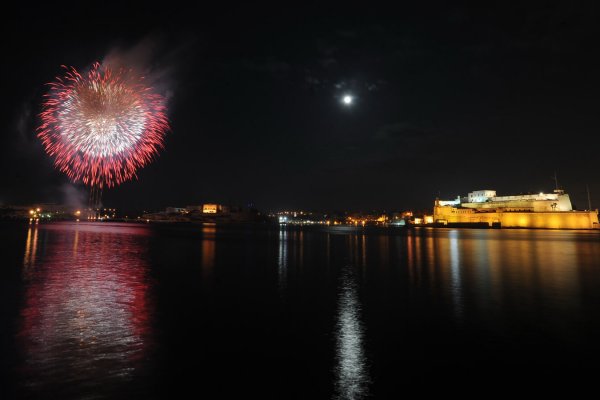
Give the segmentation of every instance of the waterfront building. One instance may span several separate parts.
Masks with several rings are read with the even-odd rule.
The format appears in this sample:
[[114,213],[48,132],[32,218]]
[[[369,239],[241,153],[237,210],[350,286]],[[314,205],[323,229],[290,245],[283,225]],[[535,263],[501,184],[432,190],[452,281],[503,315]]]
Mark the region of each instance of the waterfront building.
[[598,210],[574,211],[570,198],[563,190],[558,189],[550,193],[543,193],[523,195],[497,196],[495,190],[480,190],[469,193],[467,197],[459,197],[455,200],[435,200],[433,222],[444,225],[484,225],[501,227],[520,228],[580,229],[599,229]]
[[188,210],[186,208],[182,207],[167,207],[165,211],[168,214],[187,214],[188,212]]
[[202,211],[202,213],[207,214],[215,214],[218,212],[219,206],[216,204],[203,204]]

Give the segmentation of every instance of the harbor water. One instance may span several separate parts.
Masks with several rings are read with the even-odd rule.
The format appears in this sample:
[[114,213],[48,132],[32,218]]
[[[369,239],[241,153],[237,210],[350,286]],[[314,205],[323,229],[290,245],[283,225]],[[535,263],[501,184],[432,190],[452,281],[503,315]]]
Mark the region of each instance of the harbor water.
[[1,398],[111,399],[116,398],[182,398],[184,393],[207,398],[350,399],[373,398],[401,398],[412,393],[444,395],[461,394],[488,397],[501,392],[541,394],[569,389],[571,395],[594,385],[600,348],[600,233],[589,231],[392,228],[340,229],[273,226],[166,225],[102,223],[61,223],[33,224],[8,222],[0,224],[0,346]]

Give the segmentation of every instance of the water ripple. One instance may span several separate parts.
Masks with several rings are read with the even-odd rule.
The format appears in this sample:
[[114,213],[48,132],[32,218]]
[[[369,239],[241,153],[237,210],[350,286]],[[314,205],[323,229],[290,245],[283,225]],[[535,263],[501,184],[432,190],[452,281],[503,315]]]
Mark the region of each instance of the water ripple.
[[[71,390],[78,393],[77,397],[92,398],[103,397],[123,383],[130,382],[137,372],[140,360],[144,358],[150,339],[150,309],[147,292],[149,287],[144,242],[140,237],[118,227],[106,228],[81,224],[58,224],[49,226],[54,231],[43,244],[44,252],[40,253],[39,237],[44,237],[44,227],[32,226],[27,236],[23,273],[27,284],[19,333],[20,345],[23,356],[22,375],[27,388],[35,395],[51,390],[62,397],[68,397]],[[41,260],[36,265],[33,260]]]

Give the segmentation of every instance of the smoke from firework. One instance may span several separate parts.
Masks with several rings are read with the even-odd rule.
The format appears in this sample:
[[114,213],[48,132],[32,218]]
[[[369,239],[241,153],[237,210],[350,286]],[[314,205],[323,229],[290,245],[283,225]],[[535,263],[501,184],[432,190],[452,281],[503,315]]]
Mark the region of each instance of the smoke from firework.
[[55,82],[49,84],[50,90],[44,101],[41,116],[42,122],[38,129],[38,135],[46,151],[54,160],[54,165],[73,181],[100,188],[115,186],[136,176],[136,171],[152,161],[163,146],[165,133],[169,129],[164,98],[153,91],[135,71],[123,69],[113,70],[111,66],[95,63],[87,74],[81,74],[74,68],[67,68],[64,77],[58,77]]

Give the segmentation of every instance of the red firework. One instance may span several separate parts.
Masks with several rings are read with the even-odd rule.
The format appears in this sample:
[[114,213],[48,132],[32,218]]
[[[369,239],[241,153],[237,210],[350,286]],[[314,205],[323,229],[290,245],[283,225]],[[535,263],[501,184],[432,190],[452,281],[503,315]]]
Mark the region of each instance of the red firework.
[[164,146],[164,137],[169,128],[164,97],[154,92],[152,88],[144,84],[144,78],[129,70],[114,71],[109,67],[95,62],[87,74],[81,74],[73,67],[65,67],[65,75],[48,84],[50,89],[44,100],[40,116],[42,121],[37,130],[46,152],[54,159],[54,165],[74,182],[81,182],[95,188],[111,187],[136,177],[136,171],[152,161]]

